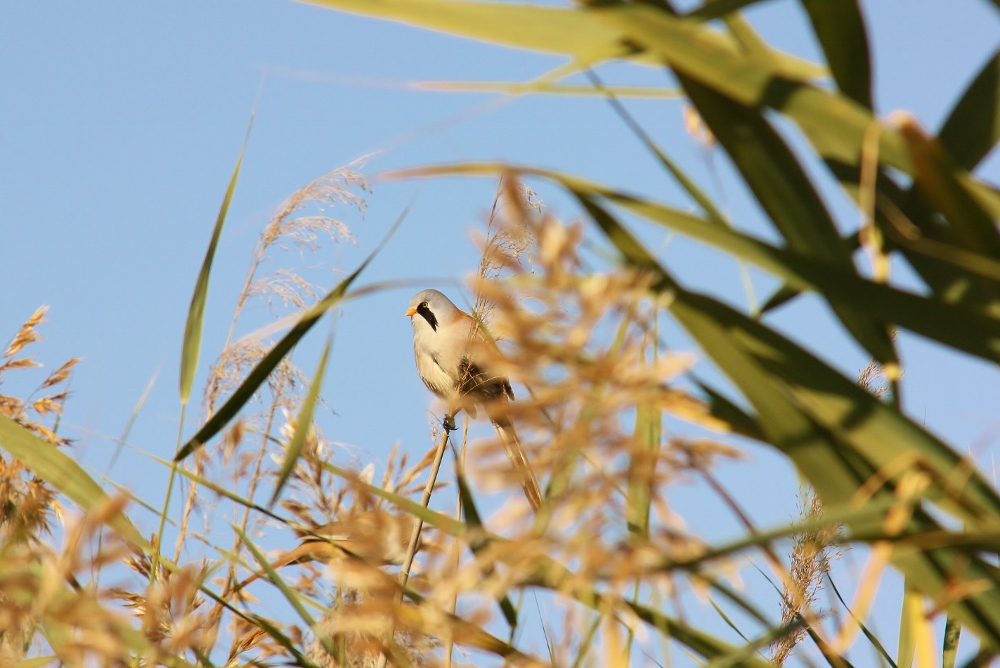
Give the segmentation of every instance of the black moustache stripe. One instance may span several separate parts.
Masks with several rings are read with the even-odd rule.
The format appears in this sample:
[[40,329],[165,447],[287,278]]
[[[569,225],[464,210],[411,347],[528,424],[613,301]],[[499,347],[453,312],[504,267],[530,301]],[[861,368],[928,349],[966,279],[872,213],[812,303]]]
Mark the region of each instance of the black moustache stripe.
[[437,330],[438,324],[437,319],[425,303],[421,303],[417,308],[417,313],[425,319],[435,332]]

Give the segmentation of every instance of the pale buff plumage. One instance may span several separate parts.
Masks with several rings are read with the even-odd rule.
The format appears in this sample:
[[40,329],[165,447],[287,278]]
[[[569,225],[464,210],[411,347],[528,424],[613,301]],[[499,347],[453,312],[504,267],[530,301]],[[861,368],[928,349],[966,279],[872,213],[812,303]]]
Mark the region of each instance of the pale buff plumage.
[[540,488],[527,460],[513,425],[502,410],[504,404],[515,397],[507,378],[492,371],[496,364],[496,350],[487,343],[472,317],[459,309],[440,291],[429,289],[414,295],[406,314],[411,318],[414,334],[414,353],[418,373],[425,385],[448,405],[447,427],[453,415],[464,408],[473,418],[477,413],[477,406],[483,407],[494,425],[509,457],[521,477],[525,494],[533,509],[537,510],[541,502]]

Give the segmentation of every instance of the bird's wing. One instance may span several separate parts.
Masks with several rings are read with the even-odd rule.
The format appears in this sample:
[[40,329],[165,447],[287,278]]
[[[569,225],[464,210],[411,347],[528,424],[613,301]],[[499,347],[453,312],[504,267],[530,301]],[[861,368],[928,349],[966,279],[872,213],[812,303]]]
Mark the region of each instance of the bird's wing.
[[507,390],[509,383],[505,377],[490,374],[468,354],[460,359],[458,366],[458,388],[460,393],[474,398],[478,401],[487,402],[507,397]]

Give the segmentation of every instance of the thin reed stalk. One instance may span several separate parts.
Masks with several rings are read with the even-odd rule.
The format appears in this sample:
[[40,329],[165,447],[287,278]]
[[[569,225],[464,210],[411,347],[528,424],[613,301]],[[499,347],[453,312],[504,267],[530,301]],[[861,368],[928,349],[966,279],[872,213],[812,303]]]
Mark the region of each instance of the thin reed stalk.
[[[415,518],[413,529],[408,541],[406,553],[398,577],[399,589],[395,596],[394,604],[397,608],[402,603],[403,589],[407,585],[412,565],[419,545],[423,523],[420,518]],[[434,459],[422,494],[421,505],[426,509],[429,505],[450,436],[450,429],[444,428],[435,451]],[[384,650],[376,663],[377,668],[385,668],[388,656]],[[394,636],[395,632],[394,626],[390,625],[389,639]]]

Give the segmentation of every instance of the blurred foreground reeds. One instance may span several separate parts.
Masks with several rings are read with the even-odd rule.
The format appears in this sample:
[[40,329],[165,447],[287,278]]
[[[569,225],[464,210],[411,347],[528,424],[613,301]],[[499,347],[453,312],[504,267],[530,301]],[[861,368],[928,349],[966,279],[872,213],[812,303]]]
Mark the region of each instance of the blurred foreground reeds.
[[[662,201],[562,172],[510,164],[468,163],[415,168],[395,177],[474,176],[500,178],[467,301],[519,398],[505,407],[544,497],[534,513],[518,491],[523,476],[498,438],[436,429],[424,454],[393,451],[381,472],[331,441],[316,424],[330,342],[311,376],[296,366],[291,354],[327,313],[385,287],[353,285],[380,248],[326,292],[312,286],[284,248],[307,252],[352,233],[328,208],[364,208],[368,186],[355,163],[325,175],[286,199],[262,231],[234,309],[227,341],[209,369],[196,432],[184,441],[183,418],[198,364],[211,265],[242,162],[234,170],[193,295],[181,353],[181,427],[175,461],[148,460],[170,474],[162,505],[116,486],[112,496],[77,463],[59,430],[73,359],[18,397],[6,384],[0,402],[0,663],[25,666],[421,666],[425,665],[622,666],[690,662],[708,666],[855,665],[859,646],[894,668],[955,666],[961,637],[977,641],[965,665],[986,666],[1000,653],[1000,494],[971,461],[906,413],[897,333],[904,329],[950,351],[1000,363],[1000,191],[976,172],[1000,137],[999,54],[975,75],[935,134],[904,113],[882,119],[873,108],[868,29],[857,1],[801,3],[826,62],[812,63],[770,47],[739,11],[753,2],[709,2],[683,13],[668,0],[554,6],[429,0],[359,4],[350,0],[312,0],[317,4],[380,16],[504,45],[564,55],[571,62],[530,84],[496,84],[491,89],[538,91],[610,59],[667,70],[686,102],[683,122],[708,156],[722,152],[774,231],[766,240],[729,215],[631,116],[616,96],[631,89],[600,84],[560,90],[605,98],[676,186],[682,203]],[[753,471],[740,460],[751,441],[795,466],[804,489],[798,518],[780,527],[757,527],[746,507],[770,489],[738,494],[719,471]],[[664,228],[722,252],[740,264],[749,297],[746,310],[688,285],[643,240]],[[808,297],[826,304],[852,342],[873,360],[857,379],[831,364],[821,341],[794,339],[769,316],[787,302]],[[905,579],[893,655],[870,623],[873,600],[891,568]],[[739,528],[733,537],[684,516],[674,494],[693,487]],[[0,361],[0,383],[36,365],[22,350],[37,341],[41,309],[15,335]],[[560,221],[522,183],[529,178],[565,192],[581,219]],[[831,564],[847,548],[862,565],[842,592]],[[771,276],[775,291],[758,307],[747,266]],[[840,190],[856,205],[850,221],[830,212],[826,193]],[[247,305],[255,301],[272,309],[273,322],[246,324]],[[775,590],[770,598],[746,586],[749,573],[761,573]],[[689,351],[667,346],[665,327],[683,329]],[[901,284],[889,270],[906,263],[922,285]],[[147,510],[160,527],[149,540],[135,526]],[[178,480],[184,483],[179,512],[169,496]],[[934,625],[945,627],[940,652]]]

